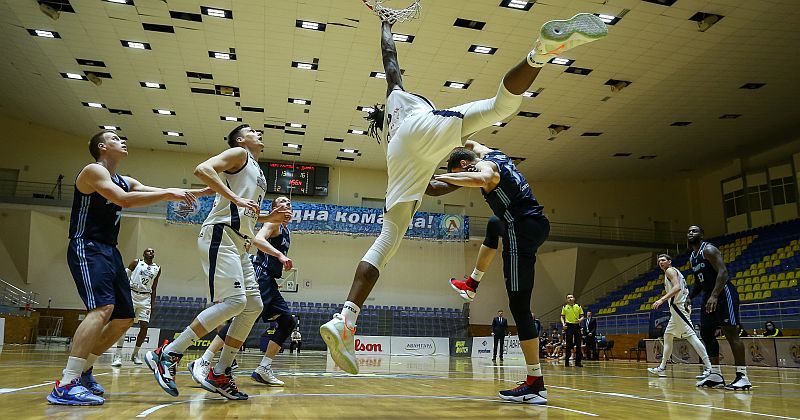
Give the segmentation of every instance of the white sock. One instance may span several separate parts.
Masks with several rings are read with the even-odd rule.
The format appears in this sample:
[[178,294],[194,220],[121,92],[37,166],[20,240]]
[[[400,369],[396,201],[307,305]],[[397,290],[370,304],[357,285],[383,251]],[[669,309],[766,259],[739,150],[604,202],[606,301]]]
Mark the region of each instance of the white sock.
[[67,364],[65,368],[62,372],[62,377],[60,382],[62,386],[69,383],[75,379],[80,377],[81,373],[86,362],[86,359],[75,357],[69,356]]
[[239,348],[230,346],[226,344],[223,347],[220,358],[214,368],[214,373],[218,375],[224,373],[232,364],[233,360],[238,352]]
[[484,274],[484,272],[479,270],[476,268],[475,267],[470,277],[477,282],[480,282],[482,277]]
[[546,64],[549,59],[545,57],[538,56],[536,49],[530,51],[526,57],[527,62],[531,67],[540,68]]
[[351,327],[355,325],[359,315],[360,311],[360,307],[354,303],[350,301],[345,301],[341,314],[345,320],[346,324]]
[[529,364],[527,366],[527,374],[530,376],[534,376],[539,377],[543,376],[540,363],[538,363],[533,365]]
[[131,357],[133,359],[134,357],[138,357],[139,351],[140,351],[140,347],[135,345],[133,353]]
[[711,370],[711,363],[708,355],[702,343],[696,335],[692,335],[686,338],[697,353],[699,354],[705,370]]
[[173,341],[164,349],[165,354],[171,353],[180,354],[182,355],[188,347],[192,345],[193,341],[199,338],[195,332],[190,327],[186,327],[186,329]]
[[740,373],[745,376],[747,375],[747,367],[745,366],[737,366],[736,368],[736,372],[739,373]]
[[670,334],[665,334],[664,339],[664,348],[662,356],[662,360],[660,365],[660,369],[663,370],[666,368],[667,361],[671,358],[672,352],[674,335]]
[[215,352],[210,351],[212,350],[206,349],[202,357],[202,360],[207,361],[205,362],[211,363],[215,354]]
[[721,369],[720,365],[713,365],[711,371],[712,373],[721,374]]
[[99,356],[94,354],[90,353],[85,360],[85,364],[83,370],[84,372],[92,368],[95,362]]
[[125,335],[123,333],[123,336],[119,338],[119,339],[116,344],[115,357],[119,357],[121,355],[124,342]]
[[265,356],[263,356],[260,366],[262,366],[266,368],[270,368],[273,360],[272,358]]

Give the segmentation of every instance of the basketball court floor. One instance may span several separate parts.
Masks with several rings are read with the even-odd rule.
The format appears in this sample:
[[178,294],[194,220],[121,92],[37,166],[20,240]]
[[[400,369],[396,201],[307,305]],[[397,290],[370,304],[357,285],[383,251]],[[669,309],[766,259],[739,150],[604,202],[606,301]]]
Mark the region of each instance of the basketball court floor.
[[362,357],[360,376],[349,376],[336,369],[324,352],[308,351],[300,355],[280,354],[273,365],[279,377],[287,383],[284,388],[268,388],[249,380],[249,375],[262,356],[255,351],[240,355],[239,386],[251,396],[249,401],[229,401],[203,390],[191,380],[185,365],[198,357],[198,353],[188,353],[182,360],[177,381],[181,395],[174,398],[164,393],[155,383],[150,370],[144,365],[136,367],[128,362],[121,368],[110,368],[110,354],[105,355],[95,364],[95,375],[108,393],[105,405],[97,407],[69,407],[48,405],[45,399],[67,356],[63,346],[6,346],[0,349],[0,403],[5,418],[108,418],[190,418],[194,419],[249,418],[527,418],[551,419],[572,418],[614,418],[729,419],[733,418],[778,419],[800,419],[800,372],[792,369],[749,368],[749,375],[755,386],[751,392],[736,392],[712,389],[695,389],[693,376],[700,372],[696,366],[677,365],[670,367],[670,378],[648,377],[645,363],[623,362],[586,362],[584,368],[566,368],[561,364],[544,364],[550,404],[544,407],[503,402],[496,397],[497,390],[511,388],[525,375],[523,360],[508,359],[502,364],[493,365],[489,359],[479,359],[424,356]]

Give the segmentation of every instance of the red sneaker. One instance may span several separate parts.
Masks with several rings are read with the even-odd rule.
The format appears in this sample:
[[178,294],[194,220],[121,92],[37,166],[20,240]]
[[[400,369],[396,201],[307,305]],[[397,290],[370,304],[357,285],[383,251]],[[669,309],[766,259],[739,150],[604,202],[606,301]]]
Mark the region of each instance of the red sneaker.
[[232,375],[231,368],[227,368],[225,373],[216,375],[213,368],[211,368],[204,382],[203,387],[207,389],[213,389],[214,391],[231,400],[248,400],[248,395],[239,390]]
[[451,278],[449,282],[451,286],[458,294],[461,298],[468,302],[473,302],[476,292],[473,288],[467,285],[466,279],[462,280],[461,279]]

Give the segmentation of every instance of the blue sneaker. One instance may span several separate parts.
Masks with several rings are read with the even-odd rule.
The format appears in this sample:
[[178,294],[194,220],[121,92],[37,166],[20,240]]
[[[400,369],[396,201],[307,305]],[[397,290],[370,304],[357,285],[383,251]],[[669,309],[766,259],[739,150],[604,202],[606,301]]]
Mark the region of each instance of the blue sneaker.
[[182,354],[173,354],[175,353],[164,354],[164,349],[168,343],[165,344],[153,351],[148,351],[145,356],[145,360],[149,368],[154,372],[154,376],[158,384],[164,391],[173,396],[178,396],[179,392],[174,380],[176,373],[176,368],[182,358]]
[[55,387],[47,397],[48,403],[59,405],[69,405],[86,406],[101,405],[105,402],[102,397],[94,395],[91,391],[82,385],[80,379],[76,378],[70,383],[62,385],[60,381],[56,381]]
[[88,370],[82,373],[80,379],[81,385],[91,391],[92,394],[97,395],[103,395],[105,391],[103,387],[97,382],[93,376],[93,367]]
[[541,377],[531,380],[531,376],[524,382],[515,388],[509,390],[499,391],[499,397],[504,400],[508,401],[531,404],[543,405],[547,404],[547,392],[544,386],[544,383]]

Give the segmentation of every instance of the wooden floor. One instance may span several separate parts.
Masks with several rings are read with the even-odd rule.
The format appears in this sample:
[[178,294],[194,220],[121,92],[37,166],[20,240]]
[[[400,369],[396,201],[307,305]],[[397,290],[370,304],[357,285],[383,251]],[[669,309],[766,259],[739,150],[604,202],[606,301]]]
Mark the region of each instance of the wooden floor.
[[[496,390],[510,388],[525,374],[522,361],[506,359],[504,365],[494,365],[487,359],[435,357],[372,357],[361,359],[361,375],[355,377],[341,374],[323,352],[304,352],[301,356],[280,354],[273,367],[286,383],[285,388],[268,388],[251,381],[248,373],[260,362],[260,354],[240,355],[240,388],[251,396],[249,401],[227,401],[196,386],[189,376],[185,365],[198,356],[190,353],[183,359],[177,380],[181,395],[173,399],[157,386],[148,367],[110,368],[110,355],[104,355],[95,365],[96,378],[108,391],[105,405],[98,407],[65,407],[48,405],[45,399],[67,358],[64,347],[5,346],[0,352],[0,407],[5,418],[168,418],[176,419],[265,418],[536,418],[545,419],[578,418],[658,418],[693,419],[774,418],[791,419],[800,417],[800,372],[792,369],[751,368],[749,372],[755,387],[751,392],[696,389],[693,377],[699,371],[695,365],[670,367],[670,378],[648,377],[645,363],[609,362],[587,362],[584,368],[568,368],[550,363],[544,367],[550,402],[548,406],[530,406],[503,402],[496,398]],[[724,368],[725,377],[732,378],[731,368]]]

